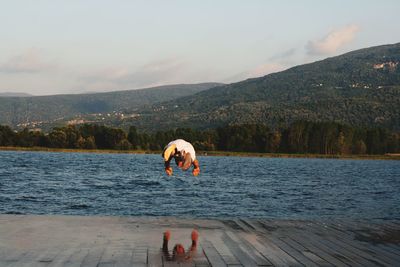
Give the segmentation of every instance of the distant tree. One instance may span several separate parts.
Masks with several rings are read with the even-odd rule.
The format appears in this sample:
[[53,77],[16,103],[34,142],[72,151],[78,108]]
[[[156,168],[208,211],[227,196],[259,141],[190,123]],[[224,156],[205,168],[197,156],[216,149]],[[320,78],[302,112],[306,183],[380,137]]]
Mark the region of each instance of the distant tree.
[[271,152],[274,153],[279,152],[282,139],[282,134],[278,131],[274,131],[268,135],[268,143],[267,152]]
[[369,129],[367,132],[366,142],[367,148],[367,153],[370,154],[384,154],[387,149],[387,143],[389,139],[389,133],[387,130],[379,128],[374,128],[376,129]]
[[70,148],[77,148],[78,146],[78,140],[80,139],[81,135],[79,129],[72,125],[73,126],[68,126],[64,128],[61,129],[65,132],[66,136],[67,147]]
[[352,143],[354,134],[354,130],[353,128],[349,126],[339,125],[339,134],[337,140],[338,138],[338,153],[341,154],[351,154],[352,152]]
[[385,152],[392,153],[400,152],[400,134],[398,133],[393,133],[389,136],[387,144],[387,151]]
[[215,129],[201,131],[188,128],[179,128],[175,130],[158,131],[154,133],[138,133],[136,128],[131,126],[127,135],[122,129],[98,125],[85,124],[78,128],[70,126],[55,128],[47,135],[41,132],[25,129],[19,132],[15,132],[7,126],[0,126],[0,146],[44,146],[61,148],[104,149],[119,149],[123,150],[134,149],[152,150],[157,151],[162,150],[167,143],[175,139],[182,138],[192,143],[197,150],[213,150],[255,152],[269,152],[339,154],[368,154],[400,153],[400,134],[391,132],[387,129],[375,128],[367,129],[354,127],[334,122],[320,122],[296,121],[286,128],[271,130],[266,125],[260,124],[229,125]]
[[96,148],[95,138],[93,136],[89,136],[85,138],[81,136],[78,140],[77,145],[78,148],[85,149],[96,149],[97,147]]
[[27,147],[32,147],[36,145],[37,145],[38,142],[35,137],[37,137],[32,133],[30,132],[28,128],[24,128],[23,130],[18,132],[16,135],[16,146]]
[[132,148],[132,146],[130,142],[126,139],[121,140],[116,146],[116,149],[121,150],[128,150]]
[[123,140],[127,138],[126,133],[122,129],[106,127],[107,126],[91,125],[85,124],[80,127],[80,132],[82,137],[86,138],[90,136],[94,137],[97,148],[102,149],[115,149],[117,145]]
[[49,143],[51,147],[58,148],[66,148],[67,146],[67,136],[65,132],[61,130],[57,129],[56,129],[49,133]]
[[353,145],[352,150],[353,154],[366,154],[367,150],[367,147],[363,140],[357,140]]
[[294,153],[304,153],[308,152],[308,148],[310,127],[311,126],[308,122],[304,121],[299,121],[294,123],[288,128],[287,135],[287,143],[289,152]]
[[140,140],[139,135],[135,126],[130,126],[127,138],[128,140],[131,144],[133,149],[137,149],[140,144]]
[[0,146],[14,146],[15,144],[16,139],[16,135],[9,126],[4,126],[0,125]]

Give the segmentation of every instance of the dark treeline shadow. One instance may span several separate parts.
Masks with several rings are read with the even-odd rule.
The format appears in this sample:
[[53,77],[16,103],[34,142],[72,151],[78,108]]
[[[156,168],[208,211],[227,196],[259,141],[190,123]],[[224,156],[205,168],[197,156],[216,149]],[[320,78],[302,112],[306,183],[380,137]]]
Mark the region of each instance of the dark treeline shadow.
[[51,132],[47,133],[25,129],[18,132],[13,131],[9,126],[0,126],[0,146],[29,147],[65,148],[76,149],[104,149],[127,150],[151,150],[155,151],[162,150],[165,145],[172,140],[180,138],[191,142],[197,150],[208,151],[226,151],[272,153],[299,153],[322,154],[375,154],[400,153],[400,133],[381,128],[365,128],[349,126],[334,122],[320,122],[298,121],[287,127],[279,129],[272,129],[265,125],[257,124],[228,126],[206,130],[197,130],[189,128],[182,128],[152,133],[142,133],[137,131],[136,127],[130,126],[128,133],[121,129],[98,125],[86,124],[79,126],[69,126],[54,128]]

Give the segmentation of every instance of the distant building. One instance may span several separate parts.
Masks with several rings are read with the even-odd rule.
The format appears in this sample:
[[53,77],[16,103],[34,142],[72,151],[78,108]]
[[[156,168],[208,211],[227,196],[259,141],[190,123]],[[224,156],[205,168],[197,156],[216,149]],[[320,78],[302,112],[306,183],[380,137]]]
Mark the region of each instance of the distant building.
[[373,67],[375,69],[380,69],[387,68],[392,71],[396,69],[399,63],[400,62],[394,62],[390,61],[388,62],[381,63],[377,64],[374,64]]

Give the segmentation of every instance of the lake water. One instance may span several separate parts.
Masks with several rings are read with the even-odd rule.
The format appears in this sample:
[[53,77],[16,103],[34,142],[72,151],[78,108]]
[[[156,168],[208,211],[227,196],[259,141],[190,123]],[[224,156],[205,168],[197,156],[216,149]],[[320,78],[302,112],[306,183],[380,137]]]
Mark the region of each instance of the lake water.
[[0,214],[53,214],[98,215],[167,216],[196,217],[251,217],[311,219],[316,218],[391,219],[400,219],[400,161],[364,160],[261,158],[227,157],[199,157],[202,173],[197,177],[193,177],[190,172],[183,172],[173,165],[174,173],[172,177],[165,176],[163,169],[163,162],[160,155],[23,152],[15,152],[1,151],[0,156]]

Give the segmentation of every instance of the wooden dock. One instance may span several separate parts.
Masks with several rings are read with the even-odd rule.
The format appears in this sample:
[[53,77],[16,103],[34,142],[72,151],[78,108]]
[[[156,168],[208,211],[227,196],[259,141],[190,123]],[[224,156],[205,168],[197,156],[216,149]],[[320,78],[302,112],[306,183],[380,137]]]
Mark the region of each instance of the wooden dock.
[[[305,221],[260,219],[256,220],[238,219],[214,220],[195,220],[171,218],[111,217],[4,215],[0,215],[0,266],[9,267],[40,266],[53,267],[58,266],[79,267],[134,266],[400,266],[400,222],[396,221],[374,224],[369,222],[339,221]],[[186,249],[191,243],[190,235],[193,228],[199,232],[199,241],[195,252],[184,258],[170,258],[161,250],[163,231],[171,230],[170,250],[177,243],[181,243]]]

